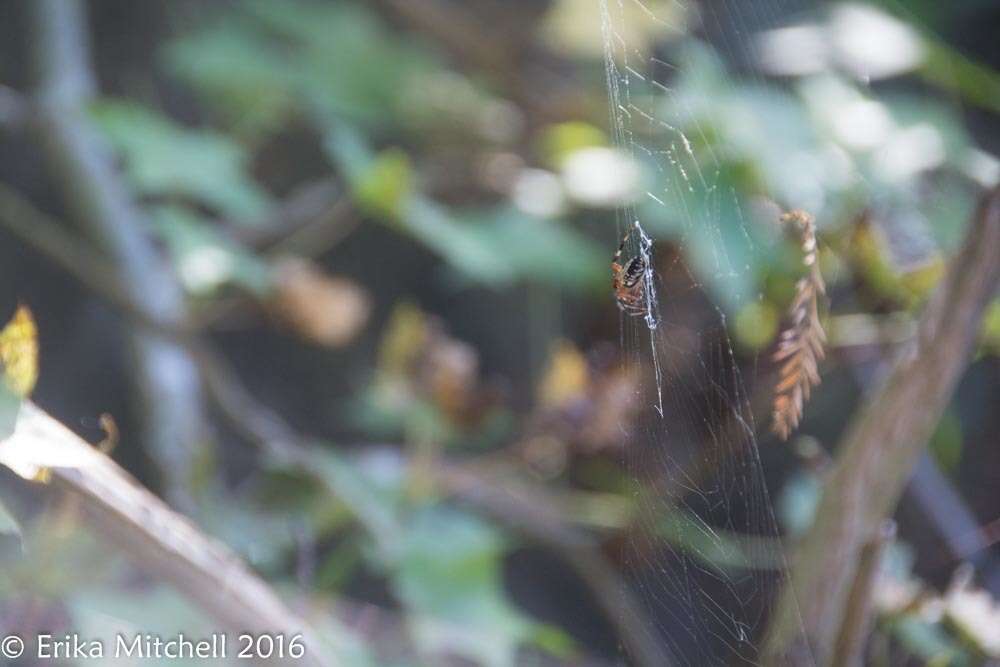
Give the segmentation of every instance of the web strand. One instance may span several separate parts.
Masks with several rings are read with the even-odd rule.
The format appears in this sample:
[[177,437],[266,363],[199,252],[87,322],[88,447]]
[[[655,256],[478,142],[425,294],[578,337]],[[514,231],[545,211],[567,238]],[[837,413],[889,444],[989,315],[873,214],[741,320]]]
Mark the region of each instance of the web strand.
[[[653,619],[644,630],[668,647],[675,665],[758,664],[765,623],[788,575],[756,440],[757,423],[727,328],[726,309],[713,303],[719,298],[696,278],[684,289],[663,282],[661,249],[653,239],[669,228],[680,258],[696,257],[700,267],[711,267],[713,285],[731,286],[733,299],[745,298],[754,282],[746,258],[760,251],[735,191],[722,177],[719,157],[706,129],[695,118],[691,103],[672,86],[672,78],[685,76],[698,53],[672,63],[651,44],[629,43],[636,33],[624,28],[636,15],[667,31],[673,27],[650,6],[637,0],[601,0],[600,7],[612,137],[619,150],[646,166],[654,178],[639,201],[618,211],[619,235],[631,227],[630,251],[644,260],[645,317],[623,317],[621,341],[626,360],[640,370],[644,377],[637,422],[627,439],[626,465],[638,488],[636,524],[625,555],[635,587]],[[686,311],[671,300],[697,302],[706,317],[692,323],[672,320]],[[687,10],[675,0],[672,6]]]

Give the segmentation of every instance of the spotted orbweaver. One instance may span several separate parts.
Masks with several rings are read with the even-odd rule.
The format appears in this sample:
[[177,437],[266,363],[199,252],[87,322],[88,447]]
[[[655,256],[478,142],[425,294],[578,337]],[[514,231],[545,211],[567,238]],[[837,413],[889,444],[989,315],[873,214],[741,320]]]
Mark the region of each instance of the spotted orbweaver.
[[631,229],[625,236],[613,258],[611,266],[613,277],[612,285],[618,307],[625,313],[631,316],[646,316],[648,312],[644,281],[647,264],[642,254],[634,256],[623,265],[620,262],[622,253],[631,235]]

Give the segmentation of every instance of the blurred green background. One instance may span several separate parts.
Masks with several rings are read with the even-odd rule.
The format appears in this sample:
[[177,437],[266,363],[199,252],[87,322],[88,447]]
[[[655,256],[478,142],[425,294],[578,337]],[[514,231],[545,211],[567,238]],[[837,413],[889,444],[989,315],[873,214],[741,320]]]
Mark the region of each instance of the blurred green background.
[[[119,175],[141,210],[141,228],[181,293],[182,308],[260,409],[278,414],[316,456],[311,471],[290,466],[258,447],[256,420],[215,404],[211,389],[185,414],[200,436],[175,447],[145,437],[154,414],[136,403],[135,321],[107,298],[71,279],[47,257],[0,227],[0,294],[5,322],[18,300],[31,306],[39,322],[42,364],[34,401],[90,441],[102,440],[98,415],[111,413],[122,435],[113,458],[230,546],[324,632],[341,665],[640,663],[603,605],[598,581],[656,594],[659,560],[683,551],[735,581],[745,569],[775,567],[738,554],[749,536],[719,532],[704,546],[686,514],[665,512],[655,536],[640,519],[646,496],[666,493],[641,474],[648,438],[629,435],[650,401],[640,323],[621,317],[610,290],[610,262],[633,213],[652,237],[671,396],[704,391],[696,373],[739,369],[756,422],[762,466],[746,472],[768,488],[780,531],[791,539],[809,524],[825,460],[857,405],[913,326],[983,192],[1000,182],[999,7],[986,0],[863,4],[759,0],[613,1],[604,19],[599,0],[146,1],[98,0],[84,4],[97,94],[85,107],[85,121],[112,151]],[[976,355],[898,512],[900,531],[871,644],[872,664],[980,664],[997,654],[998,534],[1000,306],[990,307]],[[184,599],[77,527],[73,504],[33,491],[5,472],[0,487],[8,514],[0,580],[0,629],[25,635],[43,628],[99,634],[128,623],[164,633],[209,626]],[[766,431],[775,370],[769,357],[800,274],[799,248],[776,224],[779,212],[795,206],[815,213],[830,301],[823,378],[792,441],[784,445]],[[0,6],[0,184],[60,221],[69,239],[82,235],[35,138],[16,125],[5,101],[33,90],[28,2]],[[978,614],[940,597],[960,562],[974,564]],[[650,118],[609,108],[604,47],[616,54],[611,77]],[[678,460],[697,452],[696,442],[671,442]],[[621,557],[639,541],[648,563]],[[601,574],[589,577],[580,556],[600,562]],[[923,599],[939,601],[946,611],[928,615]],[[121,257],[101,252],[113,275]]]

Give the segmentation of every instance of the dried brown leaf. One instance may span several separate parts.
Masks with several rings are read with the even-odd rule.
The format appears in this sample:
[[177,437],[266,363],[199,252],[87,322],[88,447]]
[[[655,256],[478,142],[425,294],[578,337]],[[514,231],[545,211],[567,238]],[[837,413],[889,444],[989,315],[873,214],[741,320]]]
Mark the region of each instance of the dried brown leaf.
[[826,341],[826,335],[820,322],[818,305],[819,297],[825,294],[825,284],[819,270],[815,232],[813,218],[803,211],[793,211],[782,216],[782,223],[797,225],[800,236],[804,263],[808,274],[796,283],[796,293],[788,312],[789,326],[780,333],[778,347],[772,357],[775,362],[782,362],[773,402],[772,429],[782,440],[786,440],[798,425],[801,418],[805,401],[809,399],[812,387],[820,383],[819,362],[825,355],[823,345]]
[[371,308],[370,297],[360,286],[348,279],[329,275],[320,266],[309,260],[296,257],[283,257],[275,262],[275,284],[269,305],[275,316],[303,337],[316,343],[331,347],[340,347],[349,343],[360,333],[367,321]]

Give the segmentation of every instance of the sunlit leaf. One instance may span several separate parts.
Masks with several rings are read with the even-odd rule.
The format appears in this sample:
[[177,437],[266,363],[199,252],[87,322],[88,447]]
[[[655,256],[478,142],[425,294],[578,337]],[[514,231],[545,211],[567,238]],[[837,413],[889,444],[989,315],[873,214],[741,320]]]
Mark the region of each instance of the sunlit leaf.
[[413,176],[411,164],[406,154],[399,150],[390,149],[375,157],[367,170],[360,177],[355,185],[354,192],[359,205],[366,211],[390,220],[396,220],[401,216],[405,205],[413,190]]
[[563,407],[583,396],[591,382],[590,373],[586,357],[571,341],[561,340],[554,345],[548,364],[538,384],[537,393],[539,404],[546,407]]
[[22,402],[32,391],[37,381],[38,373],[38,351],[37,328],[30,310],[27,306],[20,305],[11,319],[0,331],[0,392],[0,443],[13,434]]
[[11,319],[0,331],[0,367],[3,383],[8,390],[18,397],[25,398],[31,393],[37,381],[38,375],[38,351],[37,329],[30,309],[26,306],[20,305]]
[[776,333],[779,322],[779,316],[774,306],[767,302],[752,302],[738,311],[734,324],[736,339],[742,344],[752,349],[760,349],[771,343]]
[[[645,50],[658,41],[683,36],[695,13],[683,3],[666,0],[646,0],[642,3],[621,3],[613,6],[616,37],[638,52]],[[588,0],[556,0],[544,18],[541,34],[551,48],[570,56],[599,58],[604,54],[605,42],[600,21],[594,19],[594,5]]]
[[609,143],[605,132],[596,126],[583,122],[576,121],[556,124],[546,129],[541,139],[541,148],[548,164],[558,167],[567,156],[573,152],[584,148],[595,147],[605,147]]

